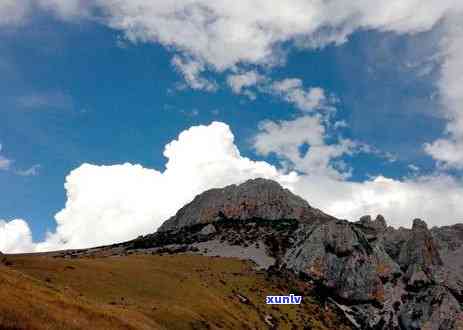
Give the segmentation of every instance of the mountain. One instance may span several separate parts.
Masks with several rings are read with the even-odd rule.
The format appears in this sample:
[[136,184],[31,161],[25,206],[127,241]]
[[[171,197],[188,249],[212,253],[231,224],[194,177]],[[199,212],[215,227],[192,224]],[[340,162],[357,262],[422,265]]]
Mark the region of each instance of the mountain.
[[411,229],[388,227],[384,218],[380,215],[376,219],[366,216],[355,222],[337,219],[311,207],[308,203],[273,181],[257,179],[240,184],[207,191],[197,197],[161,226],[157,233],[140,238],[128,244],[128,248],[137,251],[147,250],[173,253],[188,252],[212,256],[235,257],[253,260],[259,268],[283,274],[289,272],[315,285],[326,298],[333,300],[358,329],[463,329],[463,267],[463,225],[428,229],[424,221],[415,218]]
[[[150,324],[149,328],[185,329],[222,328],[317,329],[454,330],[463,329],[463,224],[429,229],[423,220],[414,219],[411,228],[392,228],[380,214],[374,219],[367,215],[354,222],[338,219],[310,206],[308,202],[272,181],[261,178],[219,189],[212,189],[197,196],[163,224],[157,232],[126,242],[92,249],[65,251],[29,256],[7,256],[9,266],[0,266],[0,283],[16,284],[1,278],[11,276],[15,272],[34,289],[28,294],[46,292],[60,296],[46,300],[62,304],[61,299],[70,299],[65,306],[81,325],[74,328],[85,328],[89,318],[96,318],[103,329],[109,320],[119,327],[141,329],[140,324]],[[265,295],[301,293],[304,302],[299,306],[270,306],[265,304]],[[19,316],[0,303],[0,328],[6,324],[1,315],[8,311],[14,321]],[[88,304],[108,319],[102,319],[80,308]],[[14,287],[9,290],[0,290],[0,302],[17,291]],[[33,309],[29,315],[41,314]],[[22,308],[32,308],[21,303]]]

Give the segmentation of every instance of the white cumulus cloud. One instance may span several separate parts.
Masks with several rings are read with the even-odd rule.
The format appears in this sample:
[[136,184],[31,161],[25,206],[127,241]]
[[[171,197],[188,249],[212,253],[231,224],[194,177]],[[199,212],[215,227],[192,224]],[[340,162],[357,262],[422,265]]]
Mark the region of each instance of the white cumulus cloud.
[[35,247],[32,241],[32,237],[31,232],[28,225],[24,220],[20,219],[15,219],[10,221],[2,220],[0,218],[0,251],[4,253],[16,253],[29,252],[33,251]]
[[182,132],[177,139],[166,145],[164,155],[167,159],[166,170],[162,172],[127,163],[120,165],[103,166],[84,164],[74,170],[67,176],[65,186],[67,194],[67,200],[65,208],[56,214],[57,228],[55,232],[49,234],[46,241],[38,245],[37,250],[84,247],[107,244],[134,238],[141,234],[153,233],[165,220],[196,195],[207,189],[224,186],[228,184],[241,182],[250,178],[263,177],[275,179],[284,183],[290,183],[296,179],[295,173],[283,174],[268,163],[253,161],[241,155],[234,143],[234,137],[227,125],[218,122],[214,122],[208,126],[196,126]]
[[[163,172],[133,164],[112,165],[108,166],[84,164],[74,170],[67,176],[65,184],[67,199],[65,207],[55,215],[57,227],[44,242],[33,244],[30,238],[30,231],[24,221],[0,222],[0,248],[8,252],[37,251],[70,248],[83,248],[133,239],[139,235],[154,232],[160,224],[196,195],[207,189],[245,181],[250,178],[263,177],[276,180],[308,200],[312,205],[338,217],[354,220],[365,214],[382,213],[392,225],[409,226],[412,218],[421,217],[431,225],[445,225],[463,220],[463,182],[449,176],[441,175],[408,178],[397,180],[381,176],[362,182],[353,182],[342,176],[333,176],[327,171],[317,171],[300,174],[277,168],[266,162],[252,160],[241,155],[234,142],[234,137],[228,125],[218,122],[214,122],[207,126],[194,126],[182,132],[177,139],[166,145],[164,154],[168,160]],[[273,142],[283,149],[280,157],[290,157],[291,144],[297,144],[303,141],[323,144],[323,132],[319,131],[311,137],[301,137],[297,135],[281,142],[277,139]],[[312,124],[315,131],[320,127],[315,118],[306,119],[300,121],[307,129]],[[279,131],[294,123],[280,123],[272,127]]]

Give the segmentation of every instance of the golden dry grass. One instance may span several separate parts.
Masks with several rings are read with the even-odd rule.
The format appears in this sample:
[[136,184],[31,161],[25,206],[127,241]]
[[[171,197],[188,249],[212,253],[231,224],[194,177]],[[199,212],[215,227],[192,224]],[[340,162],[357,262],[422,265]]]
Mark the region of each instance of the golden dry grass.
[[[301,305],[269,306],[265,304],[265,295],[289,294],[293,291],[308,290],[302,282],[271,280],[263,273],[257,273],[248,262],[225,258],[217,258],[189,255],[160,256],[156,255],[138,255],[91,258],[67,259],[37,256],[9,256],[10,266],[0,266],[0,329],[220,329],[268,329],[265,317],[271,316],[274,323],[278,323],[278,329],[349,329],[333,310],[324,308],[315,300],[305,295]],[[243,303],[238,295],[246,296],[250,303]]]

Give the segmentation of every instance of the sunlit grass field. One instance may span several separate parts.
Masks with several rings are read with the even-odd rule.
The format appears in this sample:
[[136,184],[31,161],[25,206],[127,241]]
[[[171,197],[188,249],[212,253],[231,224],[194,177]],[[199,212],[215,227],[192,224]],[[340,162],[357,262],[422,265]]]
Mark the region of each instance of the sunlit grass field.
[[[32,255],[8,256],[8,265],[0,265],[0,329],[265,329],[269,328],[286,329],[349,329],[348,325],[332,306],[328,306],[315,297],[310,287],[297,279],[282,278],[255,271],[250,263],[236,259],[185,255],[138,255],[77,258],[73,259],[55,258],[50,255]],[[286,295],[291,293],[303,294],[302,305],[267,306],[265,302],[265,295]]]

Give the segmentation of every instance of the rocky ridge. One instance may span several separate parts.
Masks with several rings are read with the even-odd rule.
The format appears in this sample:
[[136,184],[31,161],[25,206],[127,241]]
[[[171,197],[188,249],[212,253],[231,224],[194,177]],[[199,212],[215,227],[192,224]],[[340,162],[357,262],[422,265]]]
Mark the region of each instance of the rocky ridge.
[[243,184],[239,185],[231,185],[221,189],[211,189],[195,197],[193,201],[181,208],[176,215],[164,222],[158,231],[167,231],[197,224],[201,224],[212,223],[221,220],[241,220],[260,219],[271,220],[292,219],[300,221],[320,221],[322,222],[335,219],[317,209],[313,208],[302,198],[283,188],[275,181],[260,178],[258,179],[250,180]]
[[369,215],[355,222],[337,219],[311,207],[307,202],[272,181],[257,178],[241,184],[208,191],[198,196],[162,225],[158,232],[121,245],[125,249],[133,251],[150,251],[154,253],[176,253],[185,252],[224,256],[234,256],[252,260],[261,268],[284,275],[289,271],[314,284],[325,297],[334,301],[352,322],[353,326],[362,329],[429,329],[444,330],[463,329],[463,224],[429,229],[424,221],[415,218],[411,229],[389,227],[382,215],[373,220]]

